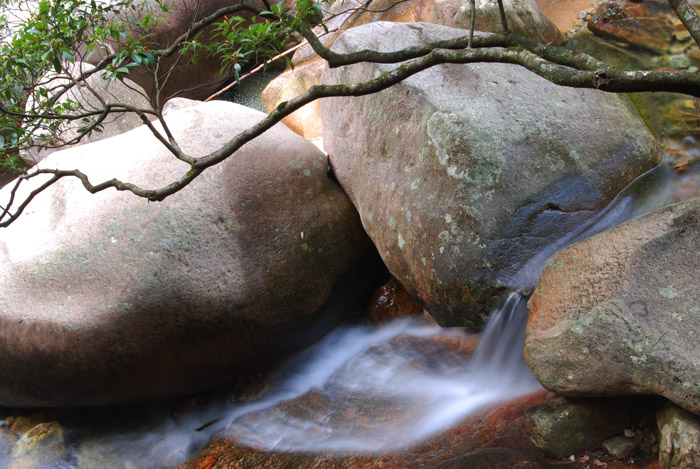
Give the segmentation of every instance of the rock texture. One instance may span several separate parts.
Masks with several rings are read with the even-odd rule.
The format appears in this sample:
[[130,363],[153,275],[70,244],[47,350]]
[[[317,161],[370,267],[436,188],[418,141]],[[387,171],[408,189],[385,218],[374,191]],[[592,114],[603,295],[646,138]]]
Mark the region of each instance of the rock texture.
[[700,330],[700,295],[697,288],[697,273],[700,269],[700,260],[696,255],[700,238],[700,198],[664,208],[569,247],[551,259],[529,304],[530,315],[525,346],[525,357],[534,374],[545,387],[561,394],[581,395],[660,394],[685,409],[700,414],[700,354],[696,345]]
[[558,458],[563,458],[596,450],[607,437],[620,434],[631,425],[631,420],[627,414],[627,410],[620,406],[620,402],[591,399],[587,400],[569,401],[560,397],[543,405],[529,409],[526,415],[526,425],[532,441],[535,446]]
[[379,325],[401,317],[414,316],[423,314],[423,310],[412,299],[398,280],[392,277],[388,282],[377,289],[370,300],[367,310],[367,316],[371,324]]
[[[333,3],[326,16],[327,26],[331,32],[324,35],[320,27],[317,33],[326,46],[330,47],[337,37],[350,28],[377,21],[404,22],[428,22],[453,27],[456,12],[462,4],[462,0],[425,0],[406,2],[397,2],[393,0],[373,0],[371,9],[363,8],[361,0],[340,0]],[[320,84],[322,71],[325,63],[313,50],[310,46],[306,45],[295,53],[292,62],[294,67],[285,71],[282,75],[271,82],[263,92],[263,102],[270,112],[283,101],[287,101],[308,90],[311,86]],[[322,135],[320,102],[318,100],[304,106],[285,118],[283,122],[293,130],[308,139],[315,139]]]
[[[271,81],[262,93],[262,100],[268,110],[272,111],[281,103],[292,99],[306,91],[312,86],[320,84],[320,78],[325,62],[320,59],[297,66],[292,69],[285,71],[282,75]],[[310,140],[322,136],[320,103],[318,100],[304,106],[283,119],[282,122],[295,132]]]
[[[364,226],[391,272],[441,325],[469,326],[480,321],[478,314],[489,312],[500,293],[509,288],[530,293],[549,254],[541,255],[564,235],[588,220],[634,178],[657,163],[660,155],[656,142],[624,97],[593,91],[558,87],[519,67],[504,64],[438,65],[378,94],[359,98],[333,98],[322,101],[324,140],[336,176],[359,210]],[[463,31],[430,24],[397,24],[378,22],[349,30],[333,44],[339,53],[367,48],[386,51],[464,35]],[[392,69],[384,65],[364,64],[330,70],[324,74],[324,83],[351,83],[369,79]]]
[[[146,45],[152,50],[169,47],[175,39],[186,32],[193,21],[199,21],[220,9],[238,3],[224,0],[166,0],[162,2],[167,6],[168,12],[163,12],[156,0],[135,1],[135,8],[120,13],[121,19],[133,26],[126,31],[135,36],[150,35]],[[220,73],[222,59],[203,49],[194,63],[189,62],[190,56],[179,58],[176,54],[161,60],[158,70],[159,99],[162,104],[167,98],[176,96],[185,97],[206,97],[230,78],[227,74]],[[156,81],[153,71],[135,67],[129,74],[129,78],[145,89],[152,101],[156,103]],[[140,21],[148,14],[159,21],[147,31],[141,30]],[[214,32],[212,27],[207,27],[197,39],[203,45],[208,44]],[[241,10],[235,15],[249,20],[253,14]],[[99,54],[89,56],[89,62],[95,64],[102,58]],[[253,5],[264,8],[263,1],[256,0],[251,2]]]
[[[327,177],[327,159],[311,144],[280,124],[243,148],[236,156],[210,169],[188,187],[160,203],[149,203],[128,193],[111,190],[90,196],[76,179],[65,178],[37,197],[17,222],[0,232],[0,405],[24,407],[110,404],[187,393],[219,384],[285,356],[324,335],[363,293],[368,276],[362,268],[371,248],[354,209],[338,185]],[[82,168],[95,183],[115,176],[148,187],[159,187],[181,176],[189,167],[171,156],[144,126],[117,137],[53,154],[40,164],[45,167]],[[230,103],[213,102],[168,113],[167,119],[172,132],[186,152],[202,156],[263,117],[262,113]],[[0,197],[1,201],[9,196],[6,187]]]
[[[541,454],[529,441],[525,427],[525,419],[523,415],[528,408],[543,403],[544,392],[538,392],[531,395],[489,407],[476,412],[457,425],[431,438],[418,446],[399,451],[369,455],[348,453],[276,452],[250,448],[240,445],[233,436],[222,435],[215,438],[193,459],[180,466],[181,469],[222,468],[243,465],[271,468],[319,468],[340,467],[349,469],[370,468],[477,468],[542,468],[550,466],[540,458]],[[327,410],[333,415],[341,411],[350,412],[349,408],[340,406],[320,393],[313,392],[282,405],[287,410],[296,408],[300,415]],[[391,419],[390,409],[380,406],[374,408],[369,415],[373,418]],[[346,420],[349,425],[360,425],[367,416],[360,414]],[[377,406],[371,400],[361,400],[363,407]]]
[[53,467],[63,460],[67,459],[68,455],[64,440],[64,434],[63,429],[58,422],[52,422],[39,424],[20,437],[18,441],[13,448],[9,466],[10,469],[40,469],[48,467]]
[[[563,34],[559,29],[542,11],[535,0],[504,0],[504,9],[509,29],[523,36],[544,44],[551,43],[558,44],[564,42]],[[501,23],[500,14],[496,0],[476,0],[475,31],[503,33],[504,31]],[[471,19],[471,2],[465,2],[454,17],[454,26],[459,28],[470,29]]]
[[661,469],[692,469],[700,467],[700,421],[697,416],[688,413],[669,402],[657,414],[658,427],[661,434],[659,460]]

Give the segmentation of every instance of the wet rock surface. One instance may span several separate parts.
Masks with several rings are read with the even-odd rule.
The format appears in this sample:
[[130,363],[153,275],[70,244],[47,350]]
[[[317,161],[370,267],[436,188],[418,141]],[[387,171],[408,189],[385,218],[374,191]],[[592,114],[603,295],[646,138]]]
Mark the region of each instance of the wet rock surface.
[[637,449],[642,439],[631,429],[637,427],[640,422],[648,425],[654,408],[659,406],[655,401],[639,400],[635,401],[627,398],[595,399],[579,399],[556,396],[551,398],[543,405],[529,409],[526,414],[526,424],[532,441],[535,446],[558,458],[567,458],[571,455],[578,455],[595,451],[603,445],[610,456],[616,459],[624,459]]
[[[323,101],[324,141],[335,174],[359,211],[364,225],[390,271],[441,325],[468,326],[480,322],[493,305],[494,296],[509,287],[525,293],[532,289],[547,256],[531,261],[566,232],[581,226],[637,175],[659,162],[659,147],[624,98],[590,91],[560,88],[520,68],[501,64],[481,64],[473,66],[444,65],[432,68],[374,96],[353,99],[335,98]],[[433,25],[375,23],[351,30],[333,44],[339,52],[363,49],[391,50],[461,35],[461,31]],[[336,68],[324,75],[324,83],[354,83],[390,69],[381,66],[365,65]],[[592,138],[601,145],[590,146]]]
[[51,422],[47,423],[42,423],[37,425],[21,436],[13,448],[9,463],[9,469],[42,469],[48,467],[61,461],[67,459],[68,455],[64,439],[64,434],[63,429],[58,422]]
[[669,49],[674,32],[672,20],[662,16],[647,17],[633,16],[614,3],[602,3],[587,23],[588,29],[599,36],[629,44],[642,49],[648,49],[653,52],[664,53]]
[[688,254],[696,251],[699,237],[700,199],[693,199],[654,212],[583,241],[557,254],[551,259],[529,304],[530,315],[525,346],[525,357],[534,374],[545,387],[561,394],[594,396],[636,394],[660,394],[693,413],[700,413],[700,395],[696,388],[699,381],[695,342],[700,330],[700,310],[695,277],[700,267],[696,257]]
[[408,293],[396,278],[392,277],[388,282],[377,289],[371,299],[367,309],[367,316],[372,324],[379,325],[400,317],[423,315],[423,309],[412,299]]
[[[284,468],[291,467],[326,468],[333,467],[356,468],[423,467],[460,467],[451,464],[464,463],[468,468],[471,463],[487,463],[495,465],[486,467],[546,467],[538,452],[528,440],[524,427],[523,414],[526,409],[543,401],[544,393],[540,392],[530,396],[492,407],[478,412],[450,430],[414,448],[398,452],[373,455],[362,454],[312,453],[288,453],[264,451],[240,446],[234,437],[222,437],[214,439],[195,458],[179,467],[183,469],[221,468],[239,464],[247,464],[257,467]],[[299,412],[304,412],[307,406],[324,405],[323,399],[318,401],[319,396],[306,396],[305,401],[310,399],[309,404],[300,406]],[[387,415],[387,409],[378,406],[372,413]],[[509,466],[503,464],[517,464]]]

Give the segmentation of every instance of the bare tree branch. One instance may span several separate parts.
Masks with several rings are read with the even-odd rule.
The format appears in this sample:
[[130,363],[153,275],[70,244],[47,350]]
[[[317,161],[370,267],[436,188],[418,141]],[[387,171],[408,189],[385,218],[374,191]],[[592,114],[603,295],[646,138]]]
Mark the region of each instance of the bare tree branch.
[[[0,215],[0,228],[11,224],[37,195],[64,177],[76,177],[90,193],[95,193],[111,188],[121,191],[127,191],[151,201],[160,201],[184,188],[205,170],[229,158],[244,145],[259,136],[293,112],[316,99],[331,97],[368,95],[389,88],[419,72],[440,64],[503,63],[519,65],[555,84],[571,87],[596,89],[609,92],[671,91],[700,97],[700,74],[681,71],[626,71],[616,69],[583,53],[537,43],[509,31],[502,0],[497,1],[505,34],[486,34],[475,36],[475,0],[470,0],[472,11],[470,32],[466,36],[391,52],[381,52],[366,50],[343,54],[331,50],[323,45],[318,36],[309,29],[299,31],[317,54],[327,61],[330,68],[362,63],[398,64],[395,68],[371,80],[354,84],[317,85],[291,100],[284,102],[253,126],[241,132],[221,147],[207,155],[196,158],[186,154],[181,150],[163,118],[160,92],[163,81],[167,81],[170,70],[159,78],[160,59],[175,53],[201,30],[226,15],[245,10],[261,13],[262,9],[244,2],[221,10],[191,25],[189,29],[166,48],[151,52],[158,58],[155,67],[157,98],[156,110],[145,110],[125,105],[102,102],[103,108],[98,111],[82,113],[76,116],[65,116],[49,114],[42,116],[7,111],[0,102],[0,111],[16,117],[43,119],[79,119],[85,117],[96,117],[96,121],[91,128],[96,128],[111,112],[135,112],[151,132],[174,156],[190,165],[190,169],[177,180],[161,188],[147,189],[114,178],[94,186],[80,170],[36,169],[20,177],[10,193],[10,199]],[[700,18],[685,0],[669,0],[672,6],[698,43],[700,38]],[[23,182],[41,174],[51,175],[50,179],[31,192],[27,198],[15,206],[17,190]],[[98,71],[107,68],[110,59],[106,57],[94,68],[80,74],[61,94]],[[162,132],[147,118],[155,114],[163,128]]]
[[688,4],[686,0],[669,0],[670,5],[693,38],[696,44],[700,45],[700,18],[695,10]]

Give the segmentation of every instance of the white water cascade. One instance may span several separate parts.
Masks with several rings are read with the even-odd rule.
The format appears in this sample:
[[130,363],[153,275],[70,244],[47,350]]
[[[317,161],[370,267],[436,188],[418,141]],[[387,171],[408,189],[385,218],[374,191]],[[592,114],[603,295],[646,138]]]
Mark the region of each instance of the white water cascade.
[[[471,359],[451,346],[464,332],[437,327],[424,319],[400,319],[380,327],[363,324],[341,325],[318,343],[284,362],[266,377],[267,389],[257,400],[242,404],[232,404],[224,399],[191,416],[178,426],[166,415],[139,431],[108,434],[91,440],[91,464],[108,464],[118,460],[121,467],[141,467],[139,461],[146,459],[165,462],[167,467],[182,462],[216,433],[234,435],[241,444],[257,448],[281,451],[335,451],[359,453],[383,452],[407,447],[450,427],[478,409],[492,403],[531,393],[541,388],[525,364],[522,354],[527,319],[525,298],[513,292],[493,314]],[[85,452],[76,451],[74,455],[78,467],[84,467]]]
[[[73,462],[59,467],[142,467],[142,460],[159,461],[164,468],[183,462],[217,433],[232,435],[242,444],[262,449],[282,451],[347,451],[355,453],[391,451],[415,444],[455,424],[478,409],[498,401],[510,399],[536,391],[540,386],[525,364],[522,354],[527,319],[526,298],[512,292],[492,314],[475,353],[469,357],[455,348],[454,342],[465,333],[433,326],[424,319],[401,319],[380,327],[351,323],[340,326],[318,343],[283,363],[265,377],[266,390],[253,401],[231,405],[226,395],[175,424],[166,409],[138,430],[110,430],[96,434],[88,429],[83,444],[73,448]],[[645,175],[622,193],[591,222],[564,237],[538,260],[543,262],[556,251],[574,242],[665,204],[669,197],[670,178],[668,168],[663,165]],[[542,266],[528,266],[529,275],[539,275]]]
[[[470,360],[434,339],[438,336],[455,336],[453,332],[413,320],[399,320],[380,328],[361,326],[342,327],[331,334],[326,340],[283,367],[268,396],[255,403],[239,407],[230,414],[227,431],[235,434],[237,439],[247,445],[268,449],[291,451],[339,451],[368,452],[393,450],[418,442],[458,422],[473,411],[490,403],[530,393],[541,388],[524,362],[522,354],[527,316],[525,310],[526,300],[513,292],[502,307],[493,312],[474,358]],[[309,392],[315,392],[333,404],[326,412],[306,418],[288,415],[275,406],[281,402],[299,397]],[[365,417],[360,424],[333,414],[346,408],[348,402],[361,408],[356,411]],[[381,407],[383,411],[373,414],[374,407]],[[388,407],[391,419],[383,415]]]

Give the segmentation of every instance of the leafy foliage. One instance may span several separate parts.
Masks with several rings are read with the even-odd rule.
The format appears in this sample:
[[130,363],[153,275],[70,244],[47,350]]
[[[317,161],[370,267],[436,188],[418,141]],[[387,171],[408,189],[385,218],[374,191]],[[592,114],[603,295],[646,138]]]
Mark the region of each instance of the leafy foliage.
[[[163,0],[156,3],[158,11],[152,12],[143,0],[119,0],[107,2],[99,0],[0,0],[3,11],[0,21],[0,166],[23,169],[18,156],[19,152],[32,147],[53,147],[76,142],[85,136],[102,129],[102,123],[109,112],[144,112],[123,107],[97,109],[88,107],[71,91],[79,87],[85,87],[89,79],[97,77],[107,85],[116,80],[122,81],[136,70],[154,75],[168,72],[158,68],[165,55],[178,55],[177,64],[196,62],[201,53],[214,54],[221,58],[221,73],[232,73],[237,80],[242,66],[251,62],[261,62],[278,55],[300,30],[319,22],[319,6],[309,0],[299,0],[294,11],[285,11],[284,2],[270,6],[269,10],[258,9],[250,21],[237,15],[230,18],[222,16],[213,24],[214,32],[206,45],[200,42],[201,27],[175,44],[157,44],[152,51],[151,31],[156,24],[167,19],[168,9]],[[69,127],[73,132],[67,142],[63,137]],[[86,65],[87,60],[98,65]],[[95,90],[88,89],[99,99]]]
[[211,52],[223,58],[221,72],[227,72],[232,70],[237,81],[243,65],[250,62],[264,62],[273,58],[281,53],[290,41],[296,40],[298,34],[302,29],[309,28],[321,21],[321,9],[320,4],[307,0],[297,0],[295,9],[289,13],[284,11],[284,1],[271,5],[269,10],[262,11],[258,17],[252,17],[248,22],[242,16],[226,17],[221,22],[215,23],[215,30],[214,39],[218,39],[222,42],[213,42],[209,47]]
[[[126,75],[135,61],[151,60],[151,56],[127,32],[127,24],[117,16],[118,12],[132,5],[130,0],[122,0],[108,4],[98,3],[94,0],[42,0],[33,4],[26,0],[7,0],[0,23],[3,38],[0,50],[0,132],[1,137],[0,164],[16,168],[18,150],[34,145],[36,139],[44,139],[46,145],[66,122],[74,120],[81,110],[81,105],[70,97],[69,89],[99,70],[105,80],[119,79]],[[116,46],[120,48],[119,54],[105,54],[114,56],[100,69],[87,72],[78,62],[97,52],[112,50]],[[85,125],[83,131],[99,130],[99,125],[91,126],[94,121],[87,115],[79,118]]]

